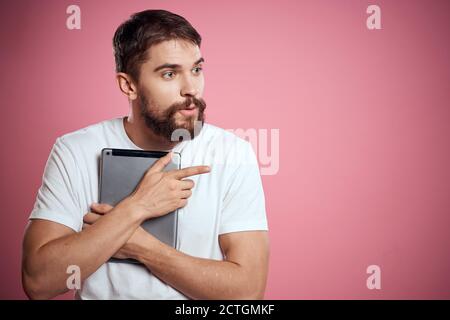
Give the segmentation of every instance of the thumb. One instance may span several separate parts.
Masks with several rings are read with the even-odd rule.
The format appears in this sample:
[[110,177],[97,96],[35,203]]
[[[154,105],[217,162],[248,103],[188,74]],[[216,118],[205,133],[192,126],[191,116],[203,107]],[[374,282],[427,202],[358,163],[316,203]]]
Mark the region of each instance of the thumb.
[[151,173],[161,172],[164,168],[165,166],[169,164],[172,158],[172,152],[168,152],[167,154],[159,159],[148,169],[147,174],[153,174]]

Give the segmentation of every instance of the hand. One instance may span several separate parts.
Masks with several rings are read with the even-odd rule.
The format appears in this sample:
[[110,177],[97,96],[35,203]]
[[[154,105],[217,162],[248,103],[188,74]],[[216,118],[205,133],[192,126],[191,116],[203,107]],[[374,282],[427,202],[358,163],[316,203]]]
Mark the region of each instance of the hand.
[[[119,251],[116,252],[113,257],[118,259],[122,259],[135,258],[141,247],[140,244],[144,243],[144,240],[147,240],[151,235],[145,231],[142,227],[138,227],[130,238]],[[104,215],[111,211],[114,208],[108,204],[92,204],[91,209],[92,211],[86,214],[83,219],[83,229],[88,228]]]
[[194,182],[190,179],[182,180],[180,179],[199,174],[208,173],[211,169],[207,166],[197,166],[163,172],[164,167],[170,163],[172,153],[170,152],[154,163],[147,171],[137,187],[130,196],[124,200],[129,201],[133,204],[133,210],[140,212],[144,220],[157,217],[162,216],[179,208],[183,207],[187,204],[187,200],[192,194],[191,190],[194,186]]
[[105,214],[112,210],[113,208],[111,205],[107,204],[92,204],[90,208],[91,208],[91,212],[88,213],[84,215],[83,220],[83,229],[89,228],[92,224],[93,224]]

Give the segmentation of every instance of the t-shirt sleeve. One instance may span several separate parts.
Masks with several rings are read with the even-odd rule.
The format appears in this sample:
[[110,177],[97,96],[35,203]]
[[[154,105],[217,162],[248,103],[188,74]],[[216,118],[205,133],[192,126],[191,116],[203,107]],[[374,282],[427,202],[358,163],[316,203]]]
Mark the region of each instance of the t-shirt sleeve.
[[268,230],[267,220],[265,206],[265,200],[258,162],[250,142],[245,142],[244,146],[239,153],[240,155],[239,163],[232,175],[230,179],[224,196],[219,230],[219,234],[243,231]]
[[38,191],[35,203],[29,219],[43,219],[48,220],[62,224],[76,231],[81,230],[83,216],[76,193],[78,180],[75,161],[69,149],[63,142],[61,138],[58,138],[55,143],[52,149],[46,164],[42,180],[42,184]]

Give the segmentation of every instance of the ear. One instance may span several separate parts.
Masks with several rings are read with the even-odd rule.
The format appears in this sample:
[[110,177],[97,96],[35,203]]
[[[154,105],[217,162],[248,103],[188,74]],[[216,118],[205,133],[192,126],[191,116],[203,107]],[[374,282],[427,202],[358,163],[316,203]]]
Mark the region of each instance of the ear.
[[137,97],[137,88],[136,86],[129,75],[125,73],[121,72],[120,72],[116,74],[116,79],[118,83],[119,87],[119,88],[122,92],[124,94],[128,97],[129,100],[135,100]]

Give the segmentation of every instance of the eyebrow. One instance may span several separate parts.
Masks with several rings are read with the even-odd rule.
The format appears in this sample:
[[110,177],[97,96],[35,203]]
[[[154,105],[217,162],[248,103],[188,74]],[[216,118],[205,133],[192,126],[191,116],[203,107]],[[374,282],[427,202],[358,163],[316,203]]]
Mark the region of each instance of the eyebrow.
[[[157,67],[152,71],[156,72],[160,71],[159,70],[167,68],[170,69],[181,69],[182,67],[181,65],[177,64],[172,64],[166,63]],[[205,61],[203,57],[199,59],[193,64],[194,66],[199,64]]]

